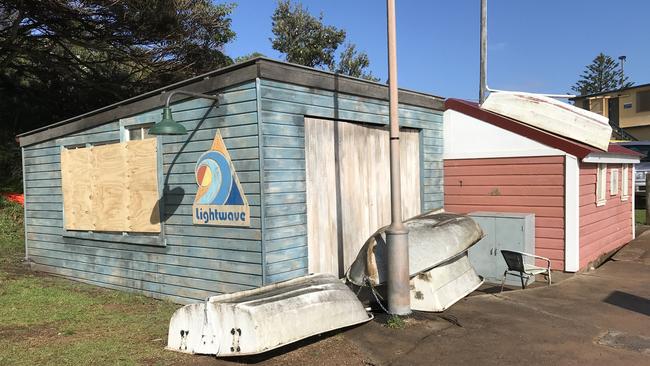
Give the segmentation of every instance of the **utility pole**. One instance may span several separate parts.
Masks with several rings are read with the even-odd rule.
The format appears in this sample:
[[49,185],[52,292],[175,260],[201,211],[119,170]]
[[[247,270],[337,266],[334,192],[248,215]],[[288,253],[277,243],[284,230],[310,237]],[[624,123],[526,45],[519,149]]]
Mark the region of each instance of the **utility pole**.
[[388,310],[390,314],[399,315],[407,315],[411,313],[410,304],[408,230],[402,221],[400,167],[400,152],[398,108],[398,89],[397,66],[396,37],[395,0],[387,0],[387,18],[389,85],[390,160],[391,204],[391,225],[386,229],[388,275],[387,284]]
[[487,0],[481,0],[480,23],[480,79],[479,100],[479,104],[482,105],[486,98],[487,90]]
[[624,79],[624,64],[626,61],[626,56],[624,55],[618,57],[618,58],[620,61],[621,72],[620,79],[620,86],[618,87],[622,88],[623,87]]

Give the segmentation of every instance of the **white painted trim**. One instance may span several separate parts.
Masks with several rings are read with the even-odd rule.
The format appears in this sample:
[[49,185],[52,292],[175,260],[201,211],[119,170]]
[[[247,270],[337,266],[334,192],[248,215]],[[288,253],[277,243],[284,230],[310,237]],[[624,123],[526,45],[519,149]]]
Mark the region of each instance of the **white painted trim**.
[[529,138],[478,119],[453,110],[446,110],[443,116],[443,158],[447,160],[452,159],[499,158],[541,156],[564,156],[566,152],[551,147]]
[[618,154],[600,153],[591,153],[583,158],[581,162],[588,163],[600,163],[623,164],[635,164],[640,162],[640,158],[627,155]]
[[[629,187],[630,183],[629,174],[629,170],[630,164],[622,164],[621,169],[621,201],[627,201],[629,197]],[[634,178],[632,181],[634,182]]]
[[580,223],[579,216],[579,170],[578,161],[576,157],[572,155],[566,155],[565,158],[565,247],[565,271],[570,272],[577,272],[579,269],[580,258],[579,253],[579,227]]
[[632,210],[631,214],[632,226],[632,239],[635,239],[635,227],[636,223],[635,216],[635,194],[634,190],[635,186],[635,167],[636,166],[632,165],[632,190],[633,188],[631,203],[632,201]]
[[507,158],[526,157],[549,156],[562,156],[567,154],[564,151],[550,148],[548,149],[513,151],[498,151],[476,152],[472,152],[458,153],[444,157],[444,160],[464,159],[481,158]]

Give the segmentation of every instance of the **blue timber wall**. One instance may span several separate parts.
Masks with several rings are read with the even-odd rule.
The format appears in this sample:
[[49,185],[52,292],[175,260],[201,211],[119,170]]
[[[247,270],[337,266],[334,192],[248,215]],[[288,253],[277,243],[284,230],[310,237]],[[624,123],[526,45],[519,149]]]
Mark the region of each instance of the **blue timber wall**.
[[[64,231],[60,167],[60,146],[92,144],[120,141],[120,121],[115,121],[84,131],[24,148],[26,200],[26,231],[27,253],[34,269],[58,274],[101,286],[140,292],[150,296],[183,303],[203,299],[209,295],[259,287],[263,284],[262,275],[259,162],[256,83],[248,83],[224,90],[219,108],[210,108],[213,101],[196,99],[174,104],[174,118],[192,131],[198,128],[184,147],[187,136],[162,136],[162,176],[168,177],[164,206],[166,219],[163,226],[167,246],[160,243],[151,245],[151,237],[101,233],[73,233]],[[211,146],[218,125],[251,206],[251,228],[230,228],[192,225],[191,207],[196,191],[194,169],[197,158]],[[160,119],[161,110],[155,110],[132,117],[132,122],[154,122]]]
[[[74,134],[24,147],[23,156],[25,166],[27,254],[34,269],[54,273],[101,286],[142,293],[154,297],[184,303],[202,299],[206,296],[249,289],[307,274],[307,239],[304,146],[304,116],[383,125],[388,125],[388,102],[262,79],[221,90],[223,97],[218,108],[212,108],[209,100],[194,99],[174,104],[174,118],[186,126],[190,135],[159,137],[162,161],[161,183],[166,182],[163,230],[166,244],[153,242],[151,237],[101,233],[73,233],[64,231],[60,168],[60,147],[120,141],[120,121],[114,121]],[[194,169],[198,157],[210,147],[218,127],[222,134],[251,207],[251,228],[192,226],[191,206],[196,192]],[[407,105],[400,105],[400,124],[420,130],[421,151],[422,209],[442,208],[442,116],[440,111]],[[154,122],[159,120],[161,110],[157,109],[128,118],[132,122]]]
[[[381,125],[388,125],[388,103],[380,100],[353,96],[262,79],[259,84],[261,143],[261,160],[263,207],[262,205],[264,252],[264,269],[267,284],[307,274],[307,235],[304,130],[304,116]],[[422,210],[443,207],[442,124],[442,112],[413,106],[399,105],[400,126],[420,129],[421,158]]]

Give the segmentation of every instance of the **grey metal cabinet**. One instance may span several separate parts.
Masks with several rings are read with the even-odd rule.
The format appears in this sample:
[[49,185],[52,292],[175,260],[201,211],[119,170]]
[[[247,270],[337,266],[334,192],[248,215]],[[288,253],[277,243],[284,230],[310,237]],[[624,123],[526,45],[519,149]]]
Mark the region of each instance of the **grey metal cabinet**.
[[[478,212],[468,214],[480,225],[486,236],[469,250],[469,258],[477,273],[485,278],[485,282],[501,284],[503,274],[507,267],[505,262],[500,252],[502,249],[520,251],[535,254],[535,221],[534,214],[522,213]],[[519,278],[508,276],[505,284],[516,285],[520,284]],[[531,279],[528,283],[532,283],[535,279]]]

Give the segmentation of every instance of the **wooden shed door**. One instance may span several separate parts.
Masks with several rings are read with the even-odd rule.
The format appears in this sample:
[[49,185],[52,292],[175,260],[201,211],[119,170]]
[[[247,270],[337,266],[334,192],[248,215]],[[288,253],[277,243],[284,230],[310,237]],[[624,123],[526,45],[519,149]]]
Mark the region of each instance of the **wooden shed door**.
[[[380,228],[390,223],[389,135],[388,129],[353,123],[305,118],[305,144],[309,272],[331,273],[341,277],[354,260],[359,250],[370,235]],[[421,212],[419,131],[411,129],[401,129],[401,161],[402,209],[404,218],[415,216]]]

